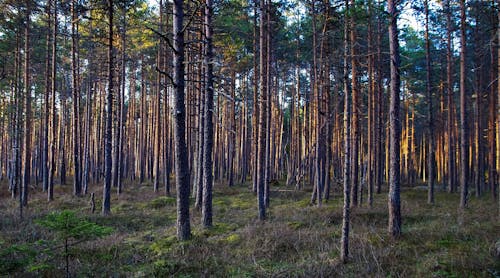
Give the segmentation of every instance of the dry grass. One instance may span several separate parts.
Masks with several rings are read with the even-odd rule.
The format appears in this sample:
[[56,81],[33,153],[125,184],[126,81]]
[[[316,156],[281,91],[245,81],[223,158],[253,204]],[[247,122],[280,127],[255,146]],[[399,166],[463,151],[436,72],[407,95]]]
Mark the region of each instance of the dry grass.
[[[71,209],[79,212],[98,224],[113,227],[115,232],[110,236],[75,247],[72,251],[71,273],[81,276],[131,276],[138,277],[163,276],[270,277],[454,277],[498,277],[500,273],[500,259],[494,257],[494,246],[500,239],[500,227],[497,217],[496,203],[487,196],[481,199],[471,198],[469,210],[463,212],[457,211],[459,196],[438,192],[435,206],[426,205],[426,192],[407,188],[402,192],[403,236],[398,240],[391,239],[386,232],[387,216],[386,194],[375,196],[374,208],[360,207],[353,210],[350,249],[350,263],[343,265],[339,260],[341,217],[341,201],[337,187],[332,199],[321,208],[308,205],[309,192],[290,190],[284,187],[273,187],[268,221],[257,222],[256,199],[246,185],[229,188],[217,184],[214,195],[214,227],[208,230],[200,228],[200,212],[192,211],[193,238],[186,242],[178,242],[175,237],[175,198],[154,194],[150,185],[140,186],[128,186],[123,194],[112,198],[112,216],[90,215],[88,197],[71,197],[71,186],[56,188],[56,201],[47,204],[44,194],[37,191],[32,195],[23,222],[18,219],[17,201],[11,200],[7,194],[2,194],[0,204],[0,247],[6,250],[14,245],[25,245],[40,251],[40,240],[53,240],[51,233],[35,225],[33,221],[53,210]],[[0,275],[64,276],[63,259],[57,250],[51,254],[40,252],[30,261],[24,262],[26,255],[19,251],[9,253],[0,258]],[[100,208],[101,187],[90,188],[96,192],[97,208]]]

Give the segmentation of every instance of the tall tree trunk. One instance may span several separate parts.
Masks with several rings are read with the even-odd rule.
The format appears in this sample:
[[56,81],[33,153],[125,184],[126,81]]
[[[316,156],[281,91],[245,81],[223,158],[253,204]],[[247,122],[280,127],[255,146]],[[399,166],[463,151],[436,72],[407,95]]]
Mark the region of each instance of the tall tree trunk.
[[431,72],[430,42],[429,35],[429,9],[428,0],[424,0],[425,18],[425,34],[426,68],[426,87],[428,111],[428,159],[427,163],[428,181],[428,198],[427,202],[430,204],[434,204],[434,166],[435,162],[434,141],[434,127],[432,95]]
[[400,192],[400,155],[401,125],[399,116],[400,110],[400,59],[397,20],[398,13],[397,6],[398,0],[388,0],[389,26],[390,64],[391,79],[390,88],[390,142],[389,189],[388,205],[389,207],[389,232],[392,237],[399,237],[401,234],[401,225]]
[[47,195],[48,201],[53,201],[53,193],[55,176],[56,162],[56,158],[55,154],[56,150],[55,146],[56,142],[56,116],[57,112],[56,103],[56,90],[57,80],[56,76],[57,72],[57,39],[58,23],[57,19],[58,15],[57,10],[57,0],[53,0],[53,12],[52,19],[53,17],[52,36],[52,65],[51,72],[52,70],[51,79],[51,116],[51,131],[52,131],[50,143],[50,147],[49,176]]
[[453,71],[452,66],[453,66],[452,41],[452,26],[451,13],[450,0],[445,1],[447,29],[447,49],[446,60],[447,68],[446,72],[447,84],[447,95],[447,138],[448,152],[447,156],[448,162],[448,168],[447,170],[448,174],[447,185],[449,193],[455,192],[456,188],[456,170],[454,133],[453,112],[454,107],[453,102]]
[[185,127],[186,123],[185,104],[185,84],[184,75],[185,71],[184,58],[184,28],[183,24],[184,18],[184,5],[183,0],[174,0],[173,11],[173,47],[174,55],[173,59],[174,71],[173,82],[174,80],[174,136],[175,158],[175,173],[177,192],[177,236],[179,240],[186,240],[190,238],[191,234],[189,212],[189,205],[190,177],[188,161],[188,152],[186,144]]
[[357,40],[355,16],[355,0],[351,0],[351,9],[354,9],[351,13],[350,23],[351,63],[352,101],[352,138],[351,157],[352,161],[351,165],[352,169],[351,175],[351,180],[352,184],[351,189],[351,206],[355,208],[358,204],[359,176],[359,149],[360,139],[359,116],[358,112],[359,106],[358,78],[357,73],[358,66],[357,47]]
[[466,75],[466,66],[465,62],[466,56],[466,13],[465,0],[460,0],[460,35],[461,33],[460,43],[461,47],[460,52],[460,168],[461,166],[460,181],[461,190],[460,207],[463,209],[467,207],[468,197],[467,170],[468,172],[468,144],[466,120]]
[[265,220],[266,216],[266,210],[264,198],[265,176],[266,156],[265,158],[266,142],[266,136],[267,96],[267,82],[266,75],[267,71],[266,60],[266,15],[266,0],[260,0],[260,18],[259,49],[260,51],[259,56],[260,72],[259,70],[260,96],[260,104],[259,127],[257,163],[257,188],[259,220]]
[[108,17],[109,21],[108,48],[108,89],[106,95],[106,115],[105,138],[105,173],[104,178],[103,199],[102,214],[107,216],[110,212],[110,206],[112,175],[112,131],[113,109],[113,95],[114,91],[113,84],[114,63],[113,50],[113,19],[114,5],[113,0],[108,0]]
[[44,109],[43,134],[42,159],[43,192],[47,191],[49,182],[49,158],[48,154],[49,130],[49,98],[51,91],[51,49],[50,51],[52,37],[51,36],[52,28],[51,30],[52,20],[52,10],[53,1],[49,0],[46,7],[47,20],[46,55],[45,87],[44,102],[43,111]]
[[74,174],[73,178],[74,182],[74,186],[73,191],[74,195],[79,196],[81,193],[81,179],[80,156],[79,149],[80,151],[79,120],[79,91],[78,76],[77,71],[78,63],[76,54],[78,46],[77,35],[77,22],[78,18],[76,12],[76,0],[72,0],[71,5],[71,15],[72,19],[71,24],[71,57],[72,79],[73,112],[72,138],[73,140],[73,158]]
[[212,175],[213,167],[212,157],[213,147],[213,127],[212,114],[214,102],[213,73],[213,45],[212,41],[213,35],[212,17],[213,11],[213,0],[206,0],[205,11],[205,17],[204,21],[206,42],[205,45],[205,55],[204,59],[205,69],[205,116],[204,135],[203,176],[203,197],[202,216],[203,226],[207,228],[212,226],[212,185],[213,179]]
[[31,49],[30,51],[31,44],[30,40],[31,24],[31,5],[30,0],[26,0],[25,31],[25,42],[24,50],[25,54],[24,67],[24,90],[25,104],[24,135],[24,168],[23,177],[22,200],[22,205],[27,207],[28,199],[28,195],[31,173],[31,131],[32,127],[31,110],[31,76],[30,61]]
[[[349,256],[349,241],[350,219],[350,179],[351,175],[350,173],[351,169],[350,164],[350,146],[351,142],[350,138],[351,134],[350,129],[350,96],[348,84],[349,79],[348,72],[348,51],[349,51],[347,30],[349,25],[347,15],[346,13],[344,21],[344,95],[344,114],[343,119],[344,131],[344,159],[343,182],[343,219],[342,224],[341,247],[341,261],[346,264]],[[348,9],[348,0],[345,0],[346,12]]]

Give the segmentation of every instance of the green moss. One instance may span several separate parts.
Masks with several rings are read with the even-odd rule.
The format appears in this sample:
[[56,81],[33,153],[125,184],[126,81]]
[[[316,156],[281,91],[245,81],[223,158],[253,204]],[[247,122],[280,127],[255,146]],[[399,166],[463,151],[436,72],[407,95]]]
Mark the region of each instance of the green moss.
[[241,236],[237,234],[232,234],[227,237],[226,237],[224,241],[229,244],[235,244],[240,242],[241,240]]
[[146,204],[146,207],[155,209],[159,209],[168,206],[172,206],[176,204],[176,199],[173,197],[162,196],[157,198],[156,198]]
[[311,206],[311,203],[309,198],[305,198],[300,200],[296,202],[295,201],[295,205],[298,207],[301,207],[302,208]]
[[254,198],[246,198],[239,196],[240,197],[233,198],[230,205],[232,209],[236,209],[243,210],[249,209],[255,206],[256,202]]
[[288,222],[287,225],[291,228],[295,230],[297,230],[306,226],[304,223],[297,221],[290,221],[292,222]]
[[177,243],[178,243],[177,237],[175,236],[169,236],[167,237],[166,237],[156,241],[152,244],[151,245],[149,249],[155,254],[159,256],[166,254],[170,252],[173,245]]

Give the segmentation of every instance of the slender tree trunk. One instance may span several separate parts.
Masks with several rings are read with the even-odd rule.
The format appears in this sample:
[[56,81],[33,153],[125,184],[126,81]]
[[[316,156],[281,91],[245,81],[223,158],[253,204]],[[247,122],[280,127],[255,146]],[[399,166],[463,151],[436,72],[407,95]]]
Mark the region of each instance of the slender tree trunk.
[[77,35],[77,22],[78,18],[76,12],[76,0],[72,0],[71,5],[71,15],[72,19],[71,28],[71,53],[72,83],[73,109],[73,123],[72,128],[73,138],[73,155],[74,177],[73,176],[74,183],[73,194],[77,196],[81,194],[82,187],[81,186],[81,179],[80,156],[79,149],[80,151],[79,120],[79,97],[78,78],[77,69],[78,63],[76,54],[78,46]]
[[45,76],[46,80],[45,84],[44,105],[43,107],[44,111],[43,131],[42,164],[43,188],[44,192],[48,190],[49,178],[49,158],[48,154],[49,130],[49,98],[51,91],[51,50],[50,51],[51,43],[51,36],[52,28],[51,30],[52,20],[52,10],[53,1],[49,0],[47,4],[46,10],[47,16],[47,39],[46,48],[47,46],[46,55],[46,67]]
[[267,95],[267,85],[266,74],[267,70],[266,61],[266,27],[266,0],[260,0],[260,19],[259,50],[260,50],[259,57],[260,70],[259,74],[260,92],[260,109],[258,135],[257,174],[257,188],[259,220],[265,220],[266,216],[266,208],[264,198],[265,176],[265,169],[266,161],[265,157],[266,143],[266,137]]
[[56,156],[55,154],[56,150],[55,146],[56,142],[56,113],[57,115],[56,101],[57,61],[57,33],[58,29],[57,12],[57,0],[53,0],[53,24],[52,29],[52,63],[51,88],[52,92],[51,97],[51,107],[50,109],[52,114],[51,121],[51,132],[52,130],[51,138],[50,147],[49,176],[47,195],[48,201],[53,201],[53,193],[55,176],[56,162]]
[[430,205],[434,203],[434,166],[435,162],[434,141],[434,127],[433,110],[432,95],[431,72],[430,41],[429,36],[429,11],[428,0],[425,0],[424,6],[425,12],[425,38],[426,60],[426,84],[428,112],[428,159],[427,163],[428,179],[428,197],[427,201]]
[[184,59],[184,28],[183,24],[184,18],[184,5],[183,0],[174,0],[173,11],[173,47],[174,55],[173,59],[174,71],[174,110],[174,136],[175,158],[175,173],[177,192],[177,236],[179,240],[186,240],[190,238],[191,234],[189,212],[189,203],[190,177],[188,161],[188,152],[186,144],[185,127],[186,123],[185,106],[185,83],[184,76],[185,70]]
[[212,185],[213,179],[212,175],[213,167],[212,157],[213,147],[213,129],[212,114],[214,101],[213,74],[213,56],[214,58],[212,41],[213,33],[212,21],[213,7],[213,0],[206,0],[205,11],[205,17],[204,21],[206,42],[205,43],[205,55],[204,59],[205,67],[205,118],[204,135],[203,176],[203,197],[202,216],[203,226],[207,228],[212,226]]
[[[351,134],[350,129],[350,96],[348,84],[348,51],[349,51],[347,30],[349,25],[347,15],[345,15],[344,26],[344,114],[343,118],[344,132],[344,159],[343,182],[343,218],[342,225],[341,248],[341,261],[346,264],[349,256],[349,242],[350,220],[350,176],[351,178],[350,169],[351,171],[350,162],[350,146],[351,142],[350,138]],[[348,10],[348,0],[345,0],[346,10]]]
[[31,44],[30,40],[31,24],[31,4],[29,0],[26,1],[25,43],[24,50],[25,54],[24,67],[24,90],[25,104],[24,137],[24,168],[23,177],[22,200],[22,205],[27,207],[28,199],[28,195],[31,173],[31,131],[32,127],[31,110],[31,72],[30,66]]
[[398,0],[388,0],[389,26],[390,64],[391,79],[390,88],[390,147],[389,184],[389,196],[388,200],[389,212],[389,232],[392,237],[399,237],[401,234],[401,220],[400,197],[400,143],[401,125],[399,116],[400,108],[400,59],[397,20],[398,13],[397,6]]
[[466,27],[465,23],[466,17],[466,13],[465,0],[460,0],[460,12],[461,16],[460,25],[460,32],[461,36],[460,41],[461,46],[460,53],[460,168],[461,166],[460,181],[461,190],[460,207],[463,209],[467,207],[468,197],[468,183],[467,185],[468,178],[467,174],[468,168],[468,147],[466,119],[466,82],[466,67],[465,61],[466,57]]
[[113,105],[113,95],[114,91],[113,84],[114,63],[113,50],[113,17],[114,5],[113,0],[108,0],[108,17],[109,21],[108,48],[108,88],[106,96],[106,116],[105,139],[105,170],[103,194],[103,199],[102,214],[106,215],[110,214],[110,206],[112,175],[112,135]]
[[453,102],[453,71],[452,66],[453,66],[452,41],[452,28],[451,13],[450,0],[445,1],[447,29],[447,49],[446,60],[447,68],[446,72],[447,78],[447,108],[447,136],[448,154],[447,152],[448,168],[447,170],[448,174],[447,185],[449,193],[455,192],[456,188],[456,175],[455,164],[456,166],[455,157],[455,151],[453,115],[453,111],[454,107]]
[[[359,178],[359,150],[360,138],[359,117],[358,113],[359,105],[358,79],[357,72],[358,67],[357,46],[357,37],[355,17],[353,11],[350,20],[351,63],[352,65],[351,69],[352,95],[352,145],[351,150],[352,154],[351,157],[352,161],[351,165],[352,169],[351,176],[352,174],[351,181],[352,184],[351,189],[351,206],[355,208],[358,204]],[[355,10],[355,0],[351,0],[351,9]]]

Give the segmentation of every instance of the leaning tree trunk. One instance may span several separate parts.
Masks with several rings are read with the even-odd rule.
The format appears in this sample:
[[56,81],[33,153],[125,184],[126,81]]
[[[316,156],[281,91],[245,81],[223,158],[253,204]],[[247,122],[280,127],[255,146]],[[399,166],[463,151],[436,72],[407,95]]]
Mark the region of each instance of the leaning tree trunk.
[[390,73],[391,77],[390,90],[390,146],[389,150],[390,154],[389,177],[389,196],[388,200],[389,212],[389,223],[388,228],[389,232],[392,237],[399,237],[401,234],[401,221],[400,198],[400,155],[401,125],[399,116],[400,110],[400,59],[397,20],[398,13],[396,5],[399,0],[389,0],[388,5],[389,21],[390,19],[389,30],[390,60]]

